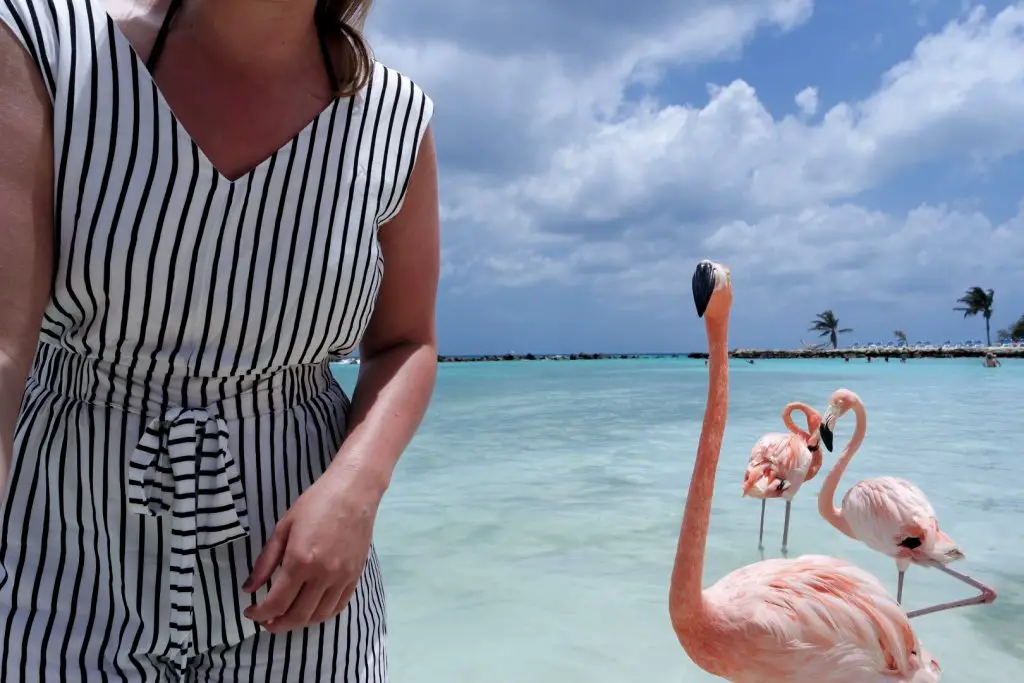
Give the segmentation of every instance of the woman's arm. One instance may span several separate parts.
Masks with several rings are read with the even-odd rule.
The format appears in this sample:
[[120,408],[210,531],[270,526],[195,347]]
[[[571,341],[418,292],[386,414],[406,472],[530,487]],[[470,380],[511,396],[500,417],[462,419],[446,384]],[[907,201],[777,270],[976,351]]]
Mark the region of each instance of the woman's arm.
[[426,129],[400,212],[378,231],[384,259],[384,275],[376,305],[360,347],[360,369],[350,411],[347,436],[327,471],[299,497],[275,527],[256,561],[243,589],[255,592],[275,574],[274,583],[262,601],[246,609],[245,615],[275,634],[335,617],[348,603],[366,563],[378,506],[391,478],[395,465],[420,423],[432,394],[436,372],[435,305],[440,266],[439,226],[436,157],[430,128]]
[[377,499],[384,494],[400,456],[412,438],[426,410],[434,387],[437,359],[435,313],[440,264],[440,238],[436,155],[432,133],[429,127],[423,138],[401,210],[390,222],[380,228],[379,236],[384,260],[384,275],[376,305],[360,347],[360,367],[349,418],[348,434],[329,470],[360,479],[363,487]]
[[0,491],[4,490],[11,461],[15,426],[26,381],[38,342],[43,312],[49,298],[52,274],[53,192],[52,106],[38,68],[25,49],[4,24],[0,24]]

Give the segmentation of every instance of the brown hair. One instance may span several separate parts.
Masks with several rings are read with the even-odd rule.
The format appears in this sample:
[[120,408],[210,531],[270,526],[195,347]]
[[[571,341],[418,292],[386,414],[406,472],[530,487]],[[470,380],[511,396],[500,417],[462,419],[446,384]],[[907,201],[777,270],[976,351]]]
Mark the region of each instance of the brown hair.
[[334,43],[336,39],[340,39],[341,47],[340,58],[329,62],[337,67],[332,77],[336,97],[350,97],[366,86],[373,72],[374,59],[369,45],[363,35],[362,30],[373,0],[317,0],[317,22],[322,32],[320,37]]

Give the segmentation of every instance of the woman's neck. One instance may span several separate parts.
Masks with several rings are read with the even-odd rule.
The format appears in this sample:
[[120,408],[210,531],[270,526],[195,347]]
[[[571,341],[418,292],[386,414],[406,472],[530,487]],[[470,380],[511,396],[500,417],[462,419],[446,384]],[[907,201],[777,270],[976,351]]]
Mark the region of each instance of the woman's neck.
[[317,31],[315,21],[316,0],[185,0],[175,21],[175,32],[185,35],[219,61],[240,66],[271,68],[278,66],[292,66],[297,62],[318,54],[315,48]]

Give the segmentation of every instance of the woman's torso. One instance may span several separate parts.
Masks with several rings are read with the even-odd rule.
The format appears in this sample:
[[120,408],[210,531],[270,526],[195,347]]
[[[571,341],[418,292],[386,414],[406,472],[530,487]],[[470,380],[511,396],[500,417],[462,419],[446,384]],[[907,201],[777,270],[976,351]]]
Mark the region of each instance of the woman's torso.
[[122,367],[143,384],[160,377],[254,377],[347,354],[357,346],[372,312],[384,267],[376,230],[397,212],[431,105],[420,89],[399,73],[376,63],[370,84],[356,97],[333,101],[289,142],[234,181],[219,173],[178,120],[131,45],[99,3],[85,0],[55,0],[51,3],[16,2],[37,7],[30,15],[44,77],[54,101],[55,209],[55,274],[52,296],[43,320],[41,341],[106,364]]

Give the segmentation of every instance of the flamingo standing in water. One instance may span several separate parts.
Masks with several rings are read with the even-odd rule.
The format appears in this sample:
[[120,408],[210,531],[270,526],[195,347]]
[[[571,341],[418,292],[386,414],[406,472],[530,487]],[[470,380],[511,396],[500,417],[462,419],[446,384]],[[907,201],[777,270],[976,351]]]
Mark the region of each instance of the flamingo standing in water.
[[[782,548],[783,555],[787,552],[792,499],[803,484],[813,478],[821,468],[822,461],[818,431],[821,423],[820,413],[802,402],[792,402],[783,407],[782,419],[790,433],[768,433],[759,438],[752,450],[745,473],[742,490],[743,495],[761,499],[761,511],[758,549],[763,550],[763,538],[766,500],[770,498],[782,498],[786,502]],[[808,431],[804,431],[795,424],[791,414],[796,411],[802,412],[807,419]]]
[[720,265],[703,260],[694,273],[692,287],[698,315],[704,317],[709,347],[709,390],[700,439],[686,502],[669,590],[669,610],[673,627],[684,650],[701,669],[734,683],[938,683],[942,674],[936,662],[924,650],[904,612],[874,576],[844,561],[823,555],[763,561],[733,571],[705,590],[701,589],[715,478],[727,416],[728,390],[727,332],[732,293],[729,270]]
[[901,603],[905,573],[911,564],[936,568],[977,589],[980,593],[973,598],[940,604],[910,612],[909,616],[914,617],[963,606],[993,603],[996,598],[996,591],[970,577],[946,566],[965,557],[959,545],[940,529],[939,521],[931,504],[920,488],[908,481],[893,477],[880,477],[862,481],[854,485],[843,497],[840,508],[834,508],[833,500],[843,473],[864,439],[866,432],[866,411],[860,398],[852,391],[841,388],[833,393],[820,428],[821,441],[830,452],[833,445],[833,430],[837,419],[852,410],[857,418],[853,436],[824,481],[818,499],[819,511],[823,518],[841,532],[875,550],[895,559],[898,571],[897,601]]

